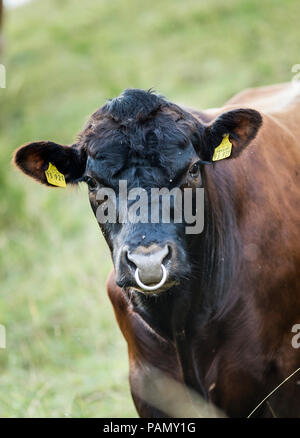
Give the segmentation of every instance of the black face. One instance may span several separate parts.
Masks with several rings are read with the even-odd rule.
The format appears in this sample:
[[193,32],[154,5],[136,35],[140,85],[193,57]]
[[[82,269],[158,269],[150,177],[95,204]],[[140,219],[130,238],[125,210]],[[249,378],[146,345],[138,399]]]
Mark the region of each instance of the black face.
[[[153,93],[136,89],[124,90],[120,97],[110,100],[94,114],[79,137],[78,142],[70,147],[47,141],[33,142],[20,147],[16,152],[14,158],[15,163],[23,172],[41,183],[50,186],[58,186],[56,177],[68,184],[74,184],[85,180],[89,187],[90,202],[97,217],[99,208],[104,206],[97,196],[101,188],[110,188],[114,194],[117,220],[101,223],[101,228],[111,251],[115,267],[117,283],[124,288],[132,287],[146,293],[159,293],[190,277],[193,258],[190,254],[197,248],[198,254],[202,247],[195,234],[186,234],[185,214],[181,214],[184,220],[177,221],[174,197],[170,199],[170,221],[165,221],[163,217],[164,208],[158,203],[159,210],[158,220],[152,220],[149,192],[153,189],[176,189],[181,193],[185,187],[191,188],[194,196],[197,188],[202,186],[202,163],[212,163],[215,149],[223,141],[225,134],[230,142],[230,158],[236,158],[255,137],[262,122],[262,117],[256,110],[241,108],[222,113],[212,121],[206,116],[206,124],[202,123],[189,112]],[[141,189],[147,194],[147,221],[136,222],[119,220],[125,209],[119,189],[119,181],[126,182],[127,192],[134,188]],[[222,180],[222,166],[217,164],[210,176]],[[209,189],[206,201],[210,211],[215,203],[210,198]],[[48,176],[50,163],[56,170],[49,182]],[[130,208],[134,202],[131,198],[125,205]],[[211,261],[206,255],[201,258]]]
[[[159,293],[186,279],[190,273],[190,263],[188,254],[189,238],[185,231],[185,222],[175,223],[171,204],[170,223],[165,223],[161,214],[158,223],[151,223],[151,201],[150,192],[152,188],[182,189],[186,187],[195,188],[202,185],[200,159],[192,143],[192,130],[187,131],[187,126],[180,125],[187,122],[172,111],[165,112],[161,110],[147,120],[141,121],[132,120],[124,126],[124,118],[122,123],[105,117],[96,127],[87,144],[87,163],[83,179],[88,183],[90,203],[96,216],[99,205],[103,202],[96,199],[100,189],[104,187],[112,189],[116,195],[117,218],[120,212],[120,204],[119,181],[126,181],[128,193],[132,188],[143,188],[149,194],[148,201],[149,222],[145,223],[118,222],[114,223],[109,222],[100,224],[104,236],[110,248],[115,266],[117,284],[124,288],[134,288],[145,293]],[[136,279],[136,270],[142,285]],[[164,276],[163,285],[159,285]]]

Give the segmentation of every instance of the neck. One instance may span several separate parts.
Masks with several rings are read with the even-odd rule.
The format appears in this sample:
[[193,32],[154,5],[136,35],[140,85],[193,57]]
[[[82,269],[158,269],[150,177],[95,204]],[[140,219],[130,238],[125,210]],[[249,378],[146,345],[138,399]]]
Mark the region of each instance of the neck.
[[201,279],[201,294],[202,298],[201,305],[203,313],[204,323],[213,318],[219,318],[227,313],[236,302],[230,295],[230,291],[239,269],[239,243],[238,214],[237,207],[242,208],[238,200],[238,194],[235,190],[234,176],[232,163],[228,162],[223,164],[221,170],[216,166],[211,166],[205,169],[204,181],[205,193],[205,227],[201,237],[201,246],[194,249],[199,252],[195,256],[199,260],[198,269],[198,275]]

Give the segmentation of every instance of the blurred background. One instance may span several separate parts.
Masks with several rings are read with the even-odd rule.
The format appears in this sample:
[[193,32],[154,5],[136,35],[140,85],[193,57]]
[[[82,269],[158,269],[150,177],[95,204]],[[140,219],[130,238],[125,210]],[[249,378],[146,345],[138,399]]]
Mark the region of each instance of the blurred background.
[[291,66],[300,62],[299,0],[125,0],[37,0],[27,1],[9,0],[4,2],[3,41],[0,63],[6,66],[6,88],[0,88],[0,323],[6,327],[6,349],[0,349],[0,417],[132,417],[137,415],[130,397],[126,345],[116,323],[105,289],[105,279],[111,267],[110,256],[89,206],[85,187],[63,190],[48,189],[31,181],[12,168],[11,157],[14,149],[25,142],[44,139],[67,144],[72,142],[89,115],[109,98],[114,97],[127,87],[154,88],[170,100],[202,108],[221,105],[235,93],[245,88],[292,80]]

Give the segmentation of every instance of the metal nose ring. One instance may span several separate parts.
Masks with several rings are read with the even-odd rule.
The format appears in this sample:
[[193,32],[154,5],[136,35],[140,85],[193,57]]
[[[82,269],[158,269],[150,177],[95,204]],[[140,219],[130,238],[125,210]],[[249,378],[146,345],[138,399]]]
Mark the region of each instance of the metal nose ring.
[[167,278],[167,272],[165,267],[162,263],[161,265],[162,273],[162,277],[160,281],[160,282],[153,286],[149,286],[144,284],[140,279],[139,274],[139,268],[136,269],[135,274],[135,279],[137,284],[143,289],[149,291],[151,291],[159,289],[165,282]]

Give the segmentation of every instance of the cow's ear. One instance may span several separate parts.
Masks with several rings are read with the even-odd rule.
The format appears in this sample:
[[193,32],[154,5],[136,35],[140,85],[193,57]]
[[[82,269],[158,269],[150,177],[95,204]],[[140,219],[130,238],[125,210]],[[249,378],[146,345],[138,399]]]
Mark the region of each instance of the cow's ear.
[[215,161],[226,158],[236,158],[243,150],[255,137],[262,123],[262,117],[258,111],[251,109],[235,109],[222,114],[204,128],[204,133],[203,158],[208,161]]
[[47,141],[39,141],[24,145],[15,151],[13,160],[16,166],[27,175],[42,183],[52,187],[59,186],[63,186],[69,183],[74,184],[83,175],[86,164],[86,154],[84,150],[76,145],[70,146],[65,146]]

